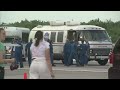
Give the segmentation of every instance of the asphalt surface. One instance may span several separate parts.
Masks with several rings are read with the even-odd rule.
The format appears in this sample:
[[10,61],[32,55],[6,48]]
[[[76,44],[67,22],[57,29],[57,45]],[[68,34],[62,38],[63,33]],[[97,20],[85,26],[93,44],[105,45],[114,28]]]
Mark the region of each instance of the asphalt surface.
[[[53,70],[55,74],[55,79],[108,79],[108,72],[109,64],[105,65],[106,66],[101,66],[95,61],[90,61],[88,64],[88,66],[82,67],[76,67],[75,63],[74,61],[74,65],[68,67],[63,65],[61,62],[62,61],[55,61],[56,67],[53,67]],[[28,80],[29,78],[29,71],[28,62],[24,62],[24,68],[20,68],[17,70],[12,71],[9,69],[9,65],[10,64],[6,65],[5,70],[6,68],[5,73],[5,79],[24,79],[24,73],[27,73]]]

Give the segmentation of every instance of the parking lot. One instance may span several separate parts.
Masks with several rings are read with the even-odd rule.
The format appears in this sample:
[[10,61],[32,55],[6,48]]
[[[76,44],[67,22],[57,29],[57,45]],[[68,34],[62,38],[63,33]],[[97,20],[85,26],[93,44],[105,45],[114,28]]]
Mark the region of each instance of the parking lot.
[[[76,67],[76,65],[68,66],[70,67],[65,66],[60,62],[62,61],[55,61],[56,67],[53,67],[53,68],[55,75],[55,79],[108,79],[108,70],[109,66],[108,64],[104,66],[100,66],[97,62],[93,61],[90,61],[88,64],[88,66],[82,67]],[[24,62],[24,68],[19,69],[21,68],[17,69],[19,70],[10,71],[9,66],[8,64],[5,68],[6,70],[5,76],[5,79],[24,79],[24,73],[27,73],[28,80],[29,78],[29,70],[28,63],[26,62]],[[75,65],[75,62],[74,63]]]

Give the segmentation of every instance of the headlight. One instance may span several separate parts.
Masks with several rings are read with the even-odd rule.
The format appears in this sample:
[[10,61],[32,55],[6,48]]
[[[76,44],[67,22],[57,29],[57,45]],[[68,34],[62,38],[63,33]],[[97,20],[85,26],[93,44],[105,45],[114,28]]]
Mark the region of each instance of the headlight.
[[112,52],[112,49],[109,51]]
[[8,49],[7,52],[9,54],[11,54],[12,50],[13,49]]
[[94,51],[91,49],[90,52],[91,53]]
[[96,53],[95,55],[97,56],[99,54]]

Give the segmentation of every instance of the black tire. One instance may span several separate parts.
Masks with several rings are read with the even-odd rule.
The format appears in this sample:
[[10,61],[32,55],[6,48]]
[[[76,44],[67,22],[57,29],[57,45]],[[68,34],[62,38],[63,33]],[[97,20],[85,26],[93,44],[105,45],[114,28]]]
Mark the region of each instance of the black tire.
[[96,60],[99,62],[97,63],[103,66],[107,64],[108,63],[108,59],[104,59],[106,60]]

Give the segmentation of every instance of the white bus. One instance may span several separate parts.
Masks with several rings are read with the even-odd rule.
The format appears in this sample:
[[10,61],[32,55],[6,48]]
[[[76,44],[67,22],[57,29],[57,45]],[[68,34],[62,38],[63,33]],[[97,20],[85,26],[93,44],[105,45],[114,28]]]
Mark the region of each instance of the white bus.
[[10,57],[11,53],[12,52],[9,52],[12,46],[18,46],[20,45],[13,44],[12,45],[13,39],[17,38],[21,38],[22,39],[23,49],[23,56],[25,56],[25,46],[27,42],[28,44],[28,36],[29,38],[30,29],[29,28],[17,27],[3,26],[1,27],[4,28],[6,32],[6,38],[4,42],[4,43],[6,50],[6,58],[10,58],[11,56]]
[[[63,47],[67,39],[73,39],[78,40],[78,39],[81,35],[86,37],[85,38],[89,41],[90,47],[89,56],[89,60],[94,60],[99,61],[97,62],[101,65],[106,65],[108,61],[108,57],[110,50],[111,52],[112,47],[112,43],[110,38],[107,32],[104,28],[98,26],[92,25],[80,25],[80,23],[75,22],[71,21],[73,22],[50,22],[50,25],[44,25],[46,26],[39,25],[31,30],[29,37],[29,41],[31,37],[33,40],[34,38],[34,36],[37,31],[40,30],[44,32],[44,34],[47,33],[49,33],[49,40],[50,38],[53,42],[53,48],[54,56],[54,60],[63,60]],[[75,32],[75,37],[73,36],[73,32]]]

